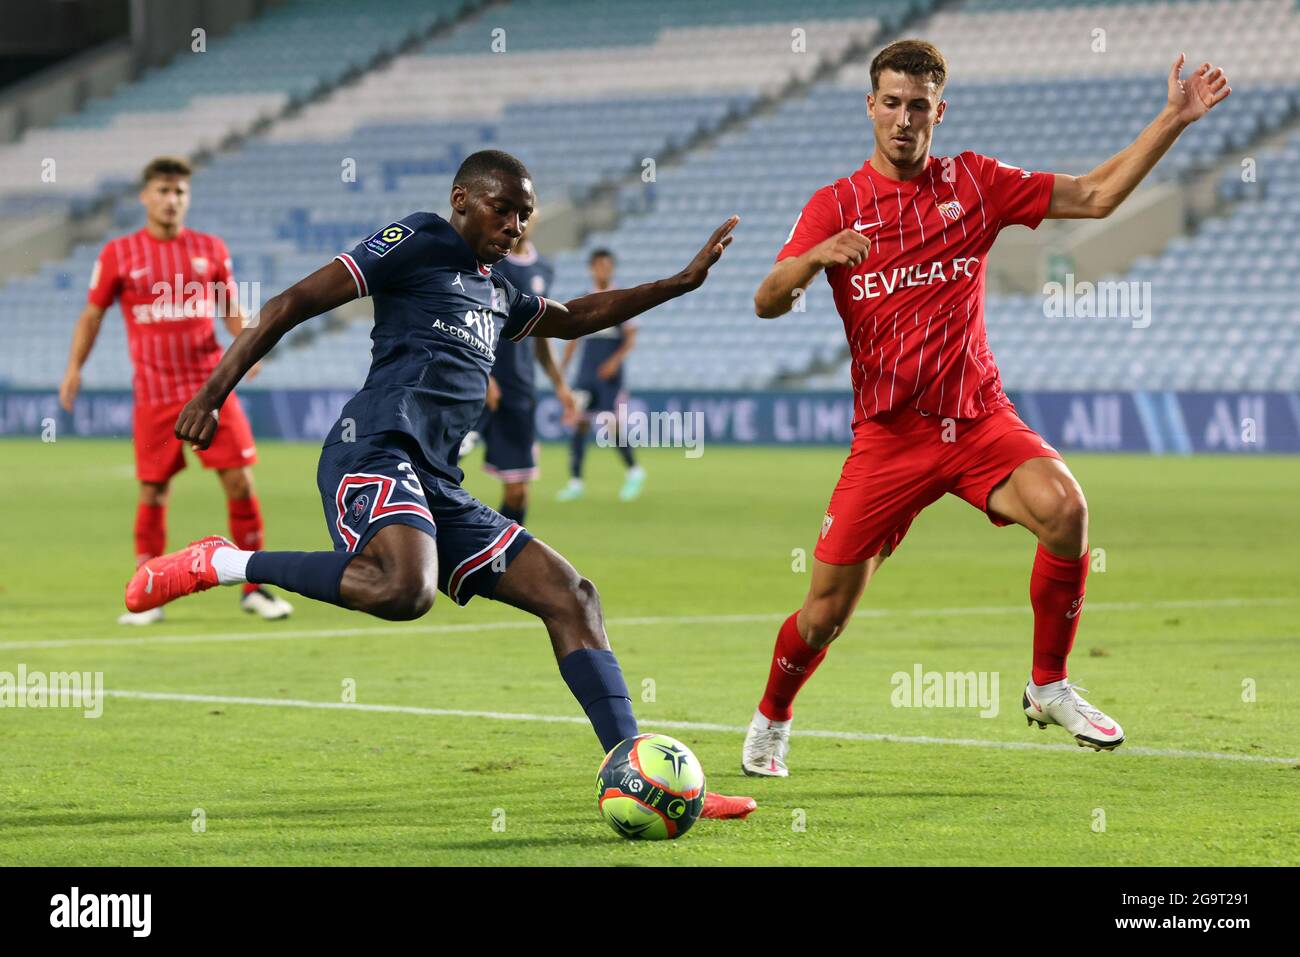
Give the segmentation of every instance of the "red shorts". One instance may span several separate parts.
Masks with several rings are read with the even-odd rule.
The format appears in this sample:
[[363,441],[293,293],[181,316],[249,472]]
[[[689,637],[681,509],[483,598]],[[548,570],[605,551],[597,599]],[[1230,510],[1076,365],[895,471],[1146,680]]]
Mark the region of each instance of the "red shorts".
[[[164,483],[186,466],[182,441],[173,435],[176,421],[185,403],[148,404],[136,401],[133,412],[133,428],[137,478],[143,482]],[[195,453],[205,468],[214,469],[238,468],[256,463],[256,451],[250,424],[236,396],[232,392],[220,409],[217,430],[209,448]]]
[[953,493],[988,514],[995,526],[1010,523],[986,511],[990,492],[1023,462],[1036,457],[1061,457],[1019,418],[1009,405],[975,419],[940,418],[905,408],[864,422],[857,426],[852,446],[824,518],[814,557],[829,564],[858,564],[887,548],[891,553],[902,540],[915,516],[946,493]]

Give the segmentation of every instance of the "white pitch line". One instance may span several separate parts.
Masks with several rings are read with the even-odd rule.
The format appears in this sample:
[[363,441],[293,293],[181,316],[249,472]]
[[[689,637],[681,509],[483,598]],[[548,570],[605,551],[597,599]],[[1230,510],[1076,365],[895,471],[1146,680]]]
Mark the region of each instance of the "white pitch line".
[[[35,639],[0,642],[0,650],[202,644],[227,642],[301,640],[378,635],[414,635],[534,629],[542,626],[536,618],[511,621],[414,625],[361,626],[352,628],[284,630],[273,624],[260,631],[183,635],[155,635],[103,638]],[[1093,603],[1085,607],[1090,613],[1209,608],[1263,607],[1295,604],[1299,598],[1279,597],[1170,600],[1166,601]],[[854,614],[855,619],[997,616],[1032,613],[1029,602],[1017,605],[906,609],[861,608]],[[630,617],[606,620],[607,628],[657,625],[765,623],[783,621],[790,613],[782,613]]]
[[[305,700],[106,689],[103,694],[108,697],[141,700],[304,708],[326,710],[405,714],[438,717],[461,717],[513,721],[589,725],[586,717],[449,709],[440,709],[415,706],[309,701]],[[1051,751],[1075,753],[1077,745],[944,738],[873,733],[817,730],[794,730],[792,736],[854,741],[975,747],[1010,750]],[[1115,753],[1133,756],[1286,764],[1300,763],[1300,757],[1281,757],[1131,746],[1118,749]],[[746,727],[709,723],[663,720],[645,721],[645,727],[678,729],[705,732],[721,732],[744,735]]]

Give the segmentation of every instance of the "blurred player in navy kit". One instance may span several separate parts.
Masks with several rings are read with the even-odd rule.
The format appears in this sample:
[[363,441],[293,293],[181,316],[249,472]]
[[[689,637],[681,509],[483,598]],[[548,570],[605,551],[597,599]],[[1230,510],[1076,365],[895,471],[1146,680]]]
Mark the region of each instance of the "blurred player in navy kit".
[[[503,495],[500,514],[524,525],[528,502],[528,485],[539,477],[535,421],[537,403],[533,356],[550,380],[563,407],[563,424],[573,426],[579,417],[575,400],[557,364],[548,338],[535,337],[531,350],[504,337],[497,344],[495,362],[490,376],[484,412],[474,430],[466,436],[461,449],[462,461],[480,440],[485,444],[484,471],[503,481]],[[542,257],[529,239],[535,215],[512,252],[492,268],[507,279],[515,289],[540,297],[545,296],[553,281],[554,267]]]
[[[636,325],[630,320],[583,337],[575,386],[584,414],[577,424],[572,438],[569,482],[557,495],[558,501],[574,501],[584,494],[582,472],[587,433],[590,429],[593,416],[606,412],[616,416],[618,406],[627,402],[624,386],[624,369],[627,357],[636,345]],[[621,501],[632,501],[640,495],[645,477],[643,468],[636,463],[632,449],[615,426],[609,430],[615,438],[615,446],[626,467],[625,480],[619,495]],[[603,248],[592,251],[589,260],[593,294],[613,288],[615,258],[612,252]],[[578,342],[574,340],[567,343],[561,367],[567,371],[578,348]]]

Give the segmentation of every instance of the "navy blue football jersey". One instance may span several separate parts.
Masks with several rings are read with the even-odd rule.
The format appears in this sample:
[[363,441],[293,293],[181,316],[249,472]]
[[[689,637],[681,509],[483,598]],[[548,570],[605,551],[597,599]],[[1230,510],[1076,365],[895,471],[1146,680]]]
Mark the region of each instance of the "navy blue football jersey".
[[[495,364],[492,373],[502,391],[502,402],[532,402],[535,397],[535,361],[532,348],[526,344],[519,344],[503,338],[498,345]],[[516,289],[539,297],[545,296],[553,280],[555,268],[532,248],[530,257],[517,257],[512,254],[492,267],[495,274],[502,276]]]
[[522,292],[477,260],[472,249],[447,221],[434,213],[416,212],[381,229],[348,252],[336,256],[351,273],[360,295],[374,298],[371,368],[362,389],[347,403],[325,444],[342,441],[350,419],[355,436],[395,431],[408,434],[417,441],[430,467],[459,483],[464,477],[457,464],[461,440],[477,421],[485,401],[487,381],[500,339],[521,340],[529,334],[545,310],[544,298]]

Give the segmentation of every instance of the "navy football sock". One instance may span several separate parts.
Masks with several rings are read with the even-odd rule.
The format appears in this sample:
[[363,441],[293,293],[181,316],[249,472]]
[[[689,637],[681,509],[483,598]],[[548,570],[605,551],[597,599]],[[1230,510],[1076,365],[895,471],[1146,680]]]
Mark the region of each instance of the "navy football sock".
[[504,517],[522,525],[524,524],[525,510],[513,508],[503,503],[498,511]]
[[249,582],[276,585],[307,597],[341,606],[340,595],[341,578],[348,563],[355,557],[355,553],[339,551],[329,552],[289,552],[257,551],[249,558],[245,574]]
[[636,464],[632,445],[628,441],[625,433],[621,432],[618,434],[617,449],[619,454],[627,468],[633,468]]
[[559,664],[560,671],[574,696],[583,707],[606,754],[622,741],[638,733],[638,726],[632,710],[630,697],[619,663],[611,650],[579,649],[566,656]]
[[581,479],[582,475],[583,461],[585,453],[586,435],[586,427],[578,426],[575,430],[571,439],[570,454],[570,473],[572,478]]

